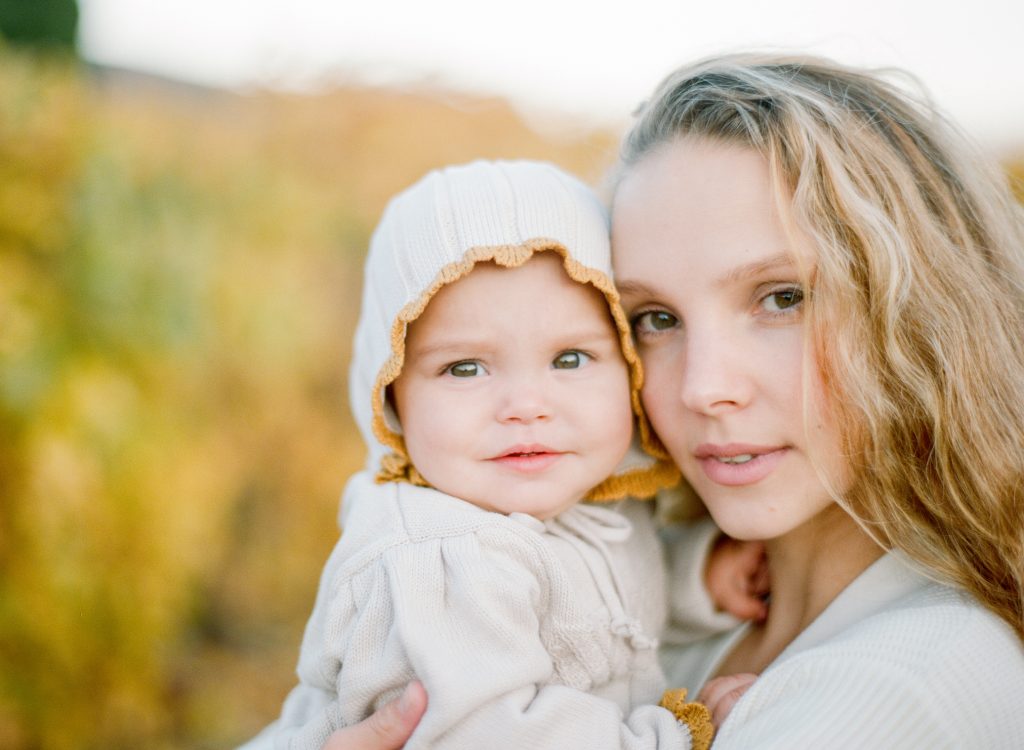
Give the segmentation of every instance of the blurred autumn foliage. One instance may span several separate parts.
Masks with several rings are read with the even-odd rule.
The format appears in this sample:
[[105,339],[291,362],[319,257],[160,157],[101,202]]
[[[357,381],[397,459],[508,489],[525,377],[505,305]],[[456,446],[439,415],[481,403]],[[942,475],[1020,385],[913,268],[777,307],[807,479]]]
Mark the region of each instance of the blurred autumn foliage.
[[[537,133],[503,102],[451,95],[350,88],[316,96],[215,93],[118,74],[85,72],[69,61],[0,48],[0,747],[10,750],[225,748],[249,736],[273,717],[291,684],[298,646],[322,564],[335,540],[337,494],[364,456],[346,407],[346,367],[368,237],[388,197],[435,166],[486,156],[549,159],[595,183],[614,157],[616,134],[576,129]],[[1012,166],[1024,185],[1024,159]]]
[[336,508],[340,489],[364,456],[347,410],[346,367],[368,237],[387,198],[434,166],[479,157],[532,157],[552,160],[594,182],[615,153],[614,134],[578,131],[540,136],[502,101],[351,88],[317,96],[219,93],[73,67],[72,61],[0,47],[0,747],[7,749],[228,748],[272,719],[291,684],[298,647],[322,565],[337,535]]

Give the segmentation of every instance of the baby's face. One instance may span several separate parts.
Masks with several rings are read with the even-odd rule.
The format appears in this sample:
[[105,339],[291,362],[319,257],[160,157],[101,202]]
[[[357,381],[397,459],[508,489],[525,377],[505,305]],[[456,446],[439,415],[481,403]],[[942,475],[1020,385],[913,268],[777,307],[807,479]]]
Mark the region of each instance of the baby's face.
[[393,385],[394,401],[412,463],[433,487],[487,509],[503,513],[522,512],[543,519],[564,511],[611,474],[628,449],[633,421],[629,397],[628,371],[605,300],[599,291],[571,280],[563,270],[560,256],[544,251],[516,269],[480,263],[467,276],[441,289],[407,332],[404,370]]

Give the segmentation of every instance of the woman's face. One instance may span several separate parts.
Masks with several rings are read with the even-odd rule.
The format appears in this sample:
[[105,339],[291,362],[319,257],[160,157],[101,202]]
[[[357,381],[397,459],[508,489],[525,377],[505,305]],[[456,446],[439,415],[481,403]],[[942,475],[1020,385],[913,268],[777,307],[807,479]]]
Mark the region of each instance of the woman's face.
[[644,403],[656,431],[721,528],[735,538],[772,539],[803,525],[832,503],[812,460],[812,452],[832,481],[842,469],[836,432],[822,416],[823,397],[816,365],[805,368],[804,289],[798,261],[806,271],[812,261],[806,248],[793,247],[780,219],[766,161],[754,150],[703,140],[682,140],[661,146],[631,168],[617,190],[613,206],[612,231],[616,279],[633,326],[645,368]]

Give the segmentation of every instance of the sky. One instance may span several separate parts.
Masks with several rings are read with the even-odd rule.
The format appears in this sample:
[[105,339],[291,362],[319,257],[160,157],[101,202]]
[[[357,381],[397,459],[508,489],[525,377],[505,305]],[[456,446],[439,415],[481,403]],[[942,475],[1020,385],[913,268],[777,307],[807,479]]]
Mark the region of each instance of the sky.
[[1024,147],[1024,3],[1020,0],[773,0],[688,0],[505,0],[132,0],[80,0],[80,48],[87,59],[220,87],[237,88],[266,87],[314,91],[337,82],[402,85],[426,82],[438,87],[509,98],[528,115],[564,115],[601,125],[620,125],[666,73],[681,63],[716,52],[749,49],[794,50],[826,55],[853,65],[899,67],[914,73],[939,106],[986,148],[995,152]]

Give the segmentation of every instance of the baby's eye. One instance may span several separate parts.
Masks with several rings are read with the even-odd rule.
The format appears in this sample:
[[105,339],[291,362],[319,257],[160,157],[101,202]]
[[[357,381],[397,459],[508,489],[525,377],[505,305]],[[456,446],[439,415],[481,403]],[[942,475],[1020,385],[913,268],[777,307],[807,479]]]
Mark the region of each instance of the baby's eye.
[[552,364],[555,369],[575,369],[580,367],[592,358],[585,353],[577,350],[570,350],[560,354],[553,360]]
[[765,310],[771,313],[778,313],[786,311],[799,306],[802,302],[804,298],[803,290],[799,287],[794,286],[773,291],[764,297],[762,301]]
[[634,317],[632,321],[632,325],[635,332],[639,335],[645,333],[656,333],[672,329],[679,325],[679,319],[672,314],[662,310],[651,310],[639,314]]
[[445,370],[446,373],[459,378],[469,378],[481,376],[487,372],[481,363],[474,361],[461,361],[448,366]]

